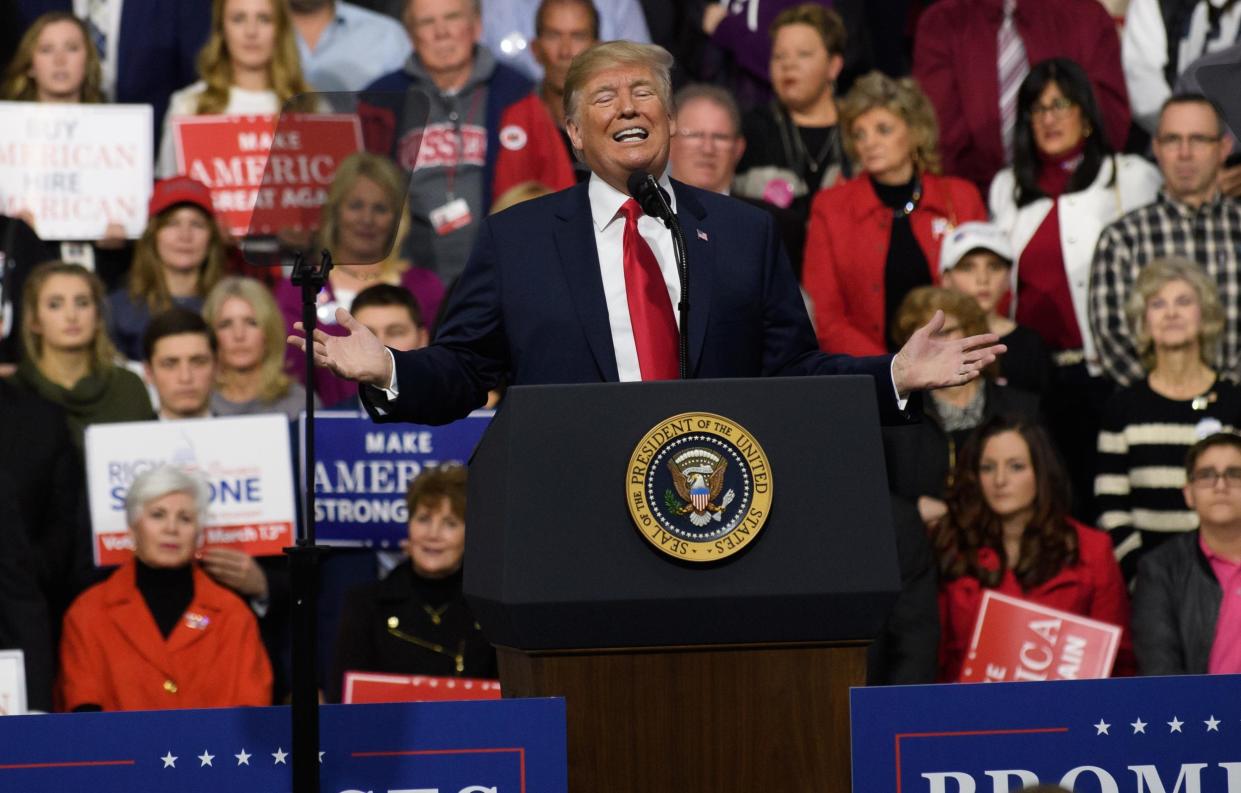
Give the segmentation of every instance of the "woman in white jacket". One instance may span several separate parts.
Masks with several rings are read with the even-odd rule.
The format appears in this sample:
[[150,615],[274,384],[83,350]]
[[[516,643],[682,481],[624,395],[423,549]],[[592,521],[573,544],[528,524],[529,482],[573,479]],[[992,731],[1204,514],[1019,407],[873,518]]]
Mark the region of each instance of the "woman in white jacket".
[[1057,58],[1041,62],[1032,68],[1018,91],[1013,166],[1000,172],[992,182],[989,203],[994,222],[1009,233],[1014,252],[1012,318],[1038,332],[1057,363],[1051,398],[1046,407],[1049,426],[1069,466],[1075,489],[1074,514],[1087,520],[1093,517],[1089,496],[1094,474],[1093,444],[1102,408],[1112,387],[1100,375],[1087,319],[1087,296],[1091,260],[1098,237],[1105,226],[1128,211],[1152,202],[1161,184],[1160,171],[1140,157],[1113,153],[1102,133],[1105,127],[1085,70],[1069,59]]

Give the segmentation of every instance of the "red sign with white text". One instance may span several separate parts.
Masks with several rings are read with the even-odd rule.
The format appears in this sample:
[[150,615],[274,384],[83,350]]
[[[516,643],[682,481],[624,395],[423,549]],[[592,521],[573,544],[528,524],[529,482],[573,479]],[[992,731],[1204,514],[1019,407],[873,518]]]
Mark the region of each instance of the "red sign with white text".
[[1121,633],[1120,627],[988,590],[984,593],[969,650],[959,678],[961,682],[1016,682],[1020,681],[1105,678],[1109,676],[1117,655]]
[[193,116],[175,119],[173,126],[178,172],[202,181],[211,191],[215,211],[235,236],[274,234],[281,229],[312,230],[318,227],[320,210],[337,167],[344,158],[362,149],[361,127],[357,116],[349,114],[313,114],[301,113],[278,116]]
[[344,704],[437,701],[483,700],[501,699],[501,687],[499,681],[488,679],[400,675],[358,672],[346,672],[342,699]]

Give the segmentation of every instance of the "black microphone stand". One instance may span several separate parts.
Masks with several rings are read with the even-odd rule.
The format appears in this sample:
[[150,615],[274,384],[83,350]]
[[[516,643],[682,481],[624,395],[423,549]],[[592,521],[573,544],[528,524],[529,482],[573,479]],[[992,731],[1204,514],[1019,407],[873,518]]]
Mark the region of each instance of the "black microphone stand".
[[645,211],[648,207],[657,211],[647,213],[662,220],[672,235],[680,288],[680,299],[678,304],[679,322],[679,377],[683,380],[690,379],[689,368],[689,360],[688,319],[690,304],[689,298],[688,265],[685,240],[679,223],[663,191],[653,177],[646,175],[645,186],[649,191],[649,198],[639,200]]
[[306,399],[304,429],[304,491],[302,530],[293,546],[283,549],[290,561],[292,672],[292,704],[291,711],[293,792],[298,793],[319,793],[319,690],[317,676],[317,639],[316,626],[319,560],[326,548],[316,545],[314,473],[314,425],[315,369],[313,339],[317,321],[317,296],[324,285],[333,266],[330,253],[324,249],[317,265],[300,250],[296,256],[291,276],[292,283],[301,288],[303,330],[306,340]]

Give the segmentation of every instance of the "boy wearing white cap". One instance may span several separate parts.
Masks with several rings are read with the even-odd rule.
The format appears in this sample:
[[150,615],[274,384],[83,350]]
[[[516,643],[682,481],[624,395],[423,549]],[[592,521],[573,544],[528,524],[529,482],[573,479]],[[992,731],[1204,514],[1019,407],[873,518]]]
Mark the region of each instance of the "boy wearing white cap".
[[1004,304],[1011,284],[1013,251],[1010,239],[997,225],[988,222],[972,221],[961,224],[944,237],[939,258],[942,286],[973,297],[986,314],[990,331],[1000,336],[1008,351],[999,358],[1000,375],[997,382],[1041,395],[1047,387],[1051,372],[1050,358],[1040,337],[1032,330],[1018,324],[997,310]]

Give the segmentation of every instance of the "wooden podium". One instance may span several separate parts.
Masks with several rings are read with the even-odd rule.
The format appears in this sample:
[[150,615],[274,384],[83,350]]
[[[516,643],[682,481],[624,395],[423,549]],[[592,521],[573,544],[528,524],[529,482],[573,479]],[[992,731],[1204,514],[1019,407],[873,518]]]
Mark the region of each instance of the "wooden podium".
[[[759,791],[846,793],[850,790],[849,687],[865,684],[865,645],[877,634],[900,585],[872,382],[863,376],[512,388],[471,462],[465,589],[481,625],[498,649],[504,696],[564,696],[567,704],[570,790],[576,793],[752,793]],[[773,499],[769,522],[743,552],[709,565],[681,563],[653,549],[633,524],[626,503],[627,464],[637,444],[656,424],[685,411],[717,413],[745,427],[765,448],[771,469]]]

